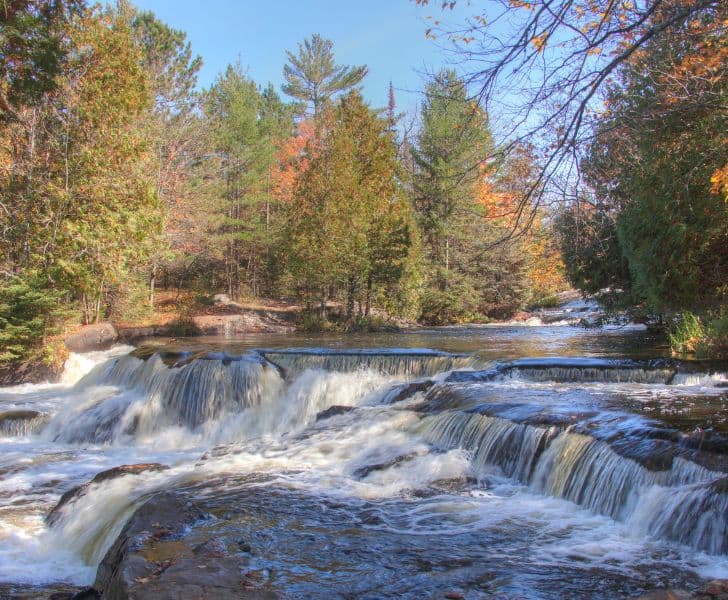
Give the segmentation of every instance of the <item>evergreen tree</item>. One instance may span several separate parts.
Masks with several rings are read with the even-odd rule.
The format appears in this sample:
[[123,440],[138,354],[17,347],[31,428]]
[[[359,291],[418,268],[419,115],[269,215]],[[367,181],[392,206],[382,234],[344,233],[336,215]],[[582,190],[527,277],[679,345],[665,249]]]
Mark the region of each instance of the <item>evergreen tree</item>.
[[212,190],[217,206],[217,219],[213,224],[215,237],[223,259],[226,287],[231,296],[238,297],[248,292],[258,296],[263,286],[268,283],[266,271],[275,229],[270,226],[272,193],[270,172],[276,157],[277,143],[290,134],[291,126],[290,112],[270,87],[262,92],[255,83],[244,75],[238,65],[229,67],[224,75],[219,78],[207,95],[205,107],[211,147],[215,157],[212,163],[216,183]]
[[153,155],[156,162],[156,191],[166,210],[163,235],[149,265],[145,265],[149,286],[149,303],[154,306],[156,281],[160,268],[179,255],[190,251],[194,244],[192,238],[202,235],[199,195],[193,194],[189,181],[191,166],[200,160],[203,149],[201,143],[201,126],[198,114],[197,75],[203,63],[199,56],[193,57],[190,45],[184,32],[174,29],[157,19],[152,12],[137,12],[130,6],[120,12],[130,21],[134,39],[141,54],[150,99],[143,125],[148,128],[147,135],[153,145]]
[[352,92],[341,100],[336,109],[324,115],[326,134],[308,169],[300,176],[293,202],[289,206],[286,246],[289,270],[295,285],[310,304],[315,299],[319,300],[324,318],[326,302],[333,291],[340,290],[344,298],[347,318],[352,320],[357,302],[362,316],[368,316],[376,287],[394,285],[404,276],[415,235],[409,206],[397,182],[396,148],[386,120],[376,116],[357,92]]
[[57,76],[61,73],[69,48],[64,36],[69,19],[83,7],[82,0],[58,0],[51,2],[44,0],[0,0],[0,120],[20,120],[19,109],[33,104],[55,87]]
[[289,62],[284,67],[284,75],[286,82],[282,88],[284,93],[300,101],[306,110],[311,109],[314,117],[320,113],[326,103],[338,94],[343,93],[358,85],[366,75],[368,70],[366,66],[354,66],[336,65],[333,52],[333,43],[314,33],[311,38],[298,45],[298,55],[290,51],[285,51]]
[[[618,246],[588,268],[619,280],[629,279],[624,288],[632,289],[633,299],[641,301],[655,314],[685,310],[706,311],[724,306],[728,295],[728,207],[716,183],[728,162],[725,140],[726,115],[715,107],[725,104],[728,92],[725,65],[728,47],[724,36],[716,35],[710,22],[691,20],[652,42],[623,69],[620,82],[612,87],[590,151],[583,163],[584,171],[598,201],[591,214],[592,222],[613,222],[610,244]],[[629,278],[621,275],[623,260],[627,263]]]

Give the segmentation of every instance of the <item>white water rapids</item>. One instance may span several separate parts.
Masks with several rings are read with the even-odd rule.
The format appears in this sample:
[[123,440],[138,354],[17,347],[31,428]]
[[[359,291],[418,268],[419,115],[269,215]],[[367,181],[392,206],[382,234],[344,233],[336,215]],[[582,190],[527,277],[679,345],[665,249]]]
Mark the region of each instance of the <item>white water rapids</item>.
[[[599,589],[599,578],[633,589],[647,589],[673,581],[694,586],[702,579],[728,576],[728,496],[723,469],[707,460],[723,460],[700,440],[696,451],[690,436],[623,408],[629,404],[679,411],[686,398],[708,397],[725,411],[724,372],[672,372],[669,366],[563,362],[549,366],[515,361],[499,366],[464,355],[433,352],[308,352],[260,351],[230,356],[218,353],[133,356],[127,346],[70,358],[61,383],[0,388],[0,585],[45,586],[61,581],[81,585],[92,583],[97,565],[140,499],[159,490],[216,484],[203,492],[222,504],[238,497],[246,475],[264,480],[250,488],[344,504],[357,518],[375,513],[375,519],[360,526],[390,552],[435,553],[444,540],[460,553],[478,556],[494,547],[511,574],[530,582],[533,597],[552,597],[537,582],[574,573]],[[62,510],[53,527],[44,520],[63,492],[114,466],[158,462],[171,468],[123,476],[94,484]],[[288,554],[266,557],[271,569],[296,571]],[[302,504],[300,520],[317,519]],[[432,378],[426,386],[407,388]],[[341,578],[332,587],[349,585]]]

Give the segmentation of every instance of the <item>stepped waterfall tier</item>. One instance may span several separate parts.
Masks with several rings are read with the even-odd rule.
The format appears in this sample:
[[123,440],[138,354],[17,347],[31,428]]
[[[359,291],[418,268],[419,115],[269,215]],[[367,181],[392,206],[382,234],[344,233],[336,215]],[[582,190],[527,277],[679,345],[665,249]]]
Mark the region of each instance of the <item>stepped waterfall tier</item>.
[[446,329],[356,340],[356,347],[342,347],[340,339],[255,338],[239,344],[192,340],[72,356],[62,383],[0,389],[0,598],[41,597],[93,585],[103,597],[153,597],[158,589],[183,598],[188,585],[211,586],[230,597],[419,597],[631,598],[659,588],[701,589],[709,579],[728,577],[728,364],[665,359],[643,339],[637,346],[652,352],[625,353],[625,340],[635,343],[635,332],[613,332],[611,342],[575,328],[531,328],[527,355],[518,351],[524,329]]

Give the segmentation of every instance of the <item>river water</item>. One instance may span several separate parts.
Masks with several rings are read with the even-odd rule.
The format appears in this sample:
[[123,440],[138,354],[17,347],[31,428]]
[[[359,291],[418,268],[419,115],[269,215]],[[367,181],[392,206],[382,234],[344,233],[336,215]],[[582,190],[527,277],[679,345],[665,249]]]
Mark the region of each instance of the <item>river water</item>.
[[[177,489],[193,497],[210,514],[189,535],[216,538],[250,561],[261,587],[289,597],[439,597],[456,592],[467,598],[629,598],[660,587],[699,588],[708,579],[728,576],[728,395],[726,364],[671,362],[657,340],[635,326],[593,331],[568,326],[446,327],[405,333],[353,336],[260,335],[237,339],[156,340],[153,345],[71,356],[62,383],[0,388],[0,597],[39,597],[60,584],[92,584],[96,567],[136,505],[155,491]],[[49,525],[46,517],[63,493],[113,466],[156,462],[170,467],[98,482],[61,509]]]

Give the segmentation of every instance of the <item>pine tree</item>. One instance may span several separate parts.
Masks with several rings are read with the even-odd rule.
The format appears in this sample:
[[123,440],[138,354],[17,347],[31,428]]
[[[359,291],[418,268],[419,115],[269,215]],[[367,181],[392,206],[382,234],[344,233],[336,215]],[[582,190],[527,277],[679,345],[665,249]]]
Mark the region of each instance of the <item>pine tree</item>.
[[352,92],[341,100],[336,109],[325,114],[325,136],[309,167],[300,177],[293,202],[289,206],[286,246],[289,272],[300,294],[305,297],[310,305],[316,300],[321,304],[323,318],[326,304],[332,290],[339,291],[345,302],[347,319],[352,319],[357,301],[363,317],[369,315],[376,286],[394,285],[403,277],[415,235],[409,205],[398,186],[396,148],[386,120],[376,116],[357,92]]
[[286,82],[282,88],[284,93],[300,101],[306,111],[312,109],[312,116],[317,116],[328,102],[338,94],[344,93],[358,85],[366,75],[368,70],[366,66],[355,66],[336,65],[333,52],[333,42],[313,33],[311,38],[298,45],[297,55],[290,51],[285,51],[289,62],[284,67],[284,75]]

